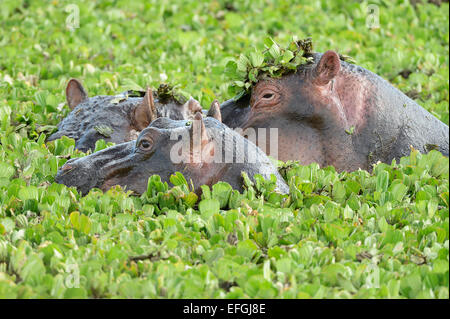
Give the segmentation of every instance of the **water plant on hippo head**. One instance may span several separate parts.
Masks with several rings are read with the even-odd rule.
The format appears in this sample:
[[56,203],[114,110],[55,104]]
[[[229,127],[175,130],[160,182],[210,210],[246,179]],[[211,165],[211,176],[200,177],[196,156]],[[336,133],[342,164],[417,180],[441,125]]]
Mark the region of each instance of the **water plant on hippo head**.
[[262,79],[269,77],[274,78],[278,78],[290,72],[295,72],[300,65],[307,64],[312,61],[311,55],[313,52],[312,38],[308,38],[301,40],[294,38],[287,48],[283,48],[270,37],[264,40],[265,49],[261,52],[255,49],[247,55],[242,53],[237,60],[232,60],[227,63],[225,72],[232,80],[229,89],[235,100],[237,100],[250,91],[253,85],[257,83]]

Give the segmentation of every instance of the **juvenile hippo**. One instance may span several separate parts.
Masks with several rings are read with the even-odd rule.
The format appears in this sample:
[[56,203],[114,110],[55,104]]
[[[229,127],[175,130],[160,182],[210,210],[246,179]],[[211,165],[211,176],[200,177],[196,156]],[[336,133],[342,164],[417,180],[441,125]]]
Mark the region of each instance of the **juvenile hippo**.
[[[266,155],[258,147],[217,120],[218,116],[203,118],[198,112],[192,122],[184,120],[178,121],[167,118],[158,118],[139,134],[138,140],[120,144],[81,158],[68,160],[56,175],[56,182],[71,186],[75,186],[82,194],[86,194],[91,188],[109,189],[112,185],[120,185],[137,194],[141,194],[146,191],[149,177],[155,174],[160,175],[162,181],[169,182],[169,178],[174,172],[179,171],[186,177],[187,181],[191,180],[198,194],[201,185],[212,185],[219,181],[226,181],[235,189],[242,190],[242,181],[241,172],[246,172],[251,179],[256,174],[260,174],[265,178],[269,178],[272,173],[277,177],[277,190],[283,193],[287,193],[289,189],[277,170]],[[219,107],[217,102],[216,108],[218,112]]]
[[83,151],[94,150],[96,141],[102,139],[108,142],[120,143],[137,139],[138,134],[154,120],[159,117],[169,117],[176,120],[193,119],[195,113],[203,111],[200,104],[192,98],[184,104],[170,96],[163,96],[149,89],[145,92],[132,92],[134,96],[130,96],[128,91],[116,96],[97,96],[89,98],[82,84],[77,79],[70,79],[66,89],[66,96],[67,102],[72,111],[58,126],[58,131],[49,137],[48,141],[54,140],[63,136],[67,136],[75,139],[77,149]]
[[[379,76],[359,66],[342,61],[335,51],[328,51],[324,54],[312,53],[313,62],[299,67],[295,73],[285,75],[278,79],[268,78],[261,80],[252,88],[251,93],[238,101],[230,100],[224,103],[221,107],[223,122],[232,128],[278,128],[278,160],[297,160],[304,164],[316,162],[322,166],[333,165],[338,170],[370,169],[372,164],[378,161],[389,163],[395,158],[399,158],[409,154],[411,146],[423,153],[435,148],[448,157],[449,151],[449,127],[440,121],[419,105]],[[266,141],[266,145],[257,144],[269,151],[269,146]]]

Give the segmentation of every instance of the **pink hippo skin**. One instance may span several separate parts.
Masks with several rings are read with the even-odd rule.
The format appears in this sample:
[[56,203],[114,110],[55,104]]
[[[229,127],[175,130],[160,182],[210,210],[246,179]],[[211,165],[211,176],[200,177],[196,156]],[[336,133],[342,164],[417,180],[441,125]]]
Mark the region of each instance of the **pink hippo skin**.
[[278,158],[283,161],[297,160],[302,164],[316,162],[323,166],[332,165],[339,171],[351,171],[359,169],[371,169],[373,163],[378,161],[389,163],[393,160],[409,154],[411,146],[423,153],[435,148],[448,157],[449,149],[449,127],[435,117],[407,96],[377,75],[361,67],[340,60],[339,55],[332,50],[323,54],[313,53],[314,62],[300,67],[297,72],[286,75],[278,79],[271,78],[259,81],[252,89],[251,94],[237,101],[231,100],[225,102],[221,107],[223,122],[232,128],[278,128]]

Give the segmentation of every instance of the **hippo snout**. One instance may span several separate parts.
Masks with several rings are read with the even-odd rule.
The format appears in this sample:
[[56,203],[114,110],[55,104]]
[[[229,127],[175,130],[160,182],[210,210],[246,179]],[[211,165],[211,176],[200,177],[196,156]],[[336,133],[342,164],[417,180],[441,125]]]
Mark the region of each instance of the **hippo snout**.
[[120,172],[129,165],[127,158],[133,151],[135,142],[132,141],[107,148],[103,150],[87,156],[68,160],[59,170],[55,178],[55,182],[71,187],[76,187],[83,195],[88,193],[91,188],[102,188],[102,187],[106,180],[116,172]]
[[77,159],[72,159],[65,163],[60,169],[55,177],[55,183],[63,184],[69,187],[76,187],[78,191],[84,194],[88,193],[89,189],[97,187],[98,181],[97,171],[93,170],[89,162],[84,160],[84,158]]

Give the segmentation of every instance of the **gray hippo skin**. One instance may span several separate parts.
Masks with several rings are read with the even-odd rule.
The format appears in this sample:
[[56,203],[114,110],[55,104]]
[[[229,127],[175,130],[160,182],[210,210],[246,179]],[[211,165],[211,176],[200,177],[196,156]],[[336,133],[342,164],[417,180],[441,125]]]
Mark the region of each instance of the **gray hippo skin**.
[[325,54],[316,53],[312,54],[314,63],[300,66],[295,73],[285,75],[278,79],[271,78],[260,80],[252,89],[251,93],[238,101],[228,100],[221,107],[223,122],[232,128],[278,128],[278,152],[280,161],[297,160],[302,164],[317,162],[322,166],[333,165],[339,171],[351,171],[359,168],[371,170],[372,164],[379,161],[388,163],[410,153],[410,145],[423,153],[435,148],[448,157],[449,151],[449,127],[389,83],[377,75],[359,66],[342,61],[337,53],[328,50]]
[[[171,175],[175,172],[181,172],[185,177],[187,181],[192,180],[196,192],[199,193],[201,185],[212,185],[220,181],[228,182],[234,189],[242,190],[242,177],[241,172],[246,172],[251,179],[256,174],[260,174],[268,180],[273,173],[277,179],[277,190],[285,194],[290,190],[265,153],[261,151],[258,147],[217,120],[218,116],[203,118],[199,112],[192,122],[184,120],[178,121],[167,118],[158,118],[139,134],[137,140],[113,146],[82,158],[69,160],[60,170],[55,178],[56,182],[71,186],[75,186],[82,194],[86,194],[91,188],[99,188],[105,191],[114,185],[119,185],[138,194],[144,193],[147,188],[148,178],[153,175],[160,175],[162,181],[168,182]],[[220,113],[219,104],[215,103],[215,110]],[[214,110],[209,113],[214,115]]]
[[66,96],[67,102],[72,111],[58,126],[58,131],[49,137],[48,142],[66,136],[74,138],[76,148],[82,151],[94,150],[96,141],[100,139],[118,144],[136,139],[140,131],[149,125],[151,121],[159,117],[169,117],[176,120],[192,120],[196,112],[202,112],[201,106],[195,99],[191,99],[185,103],[181,103],[170,97],[163,99],[149,89],[139,97],[129,97],[127,92],[114,96],[97,96],[89,98],[82,84],[77,79],[71,79],[68,84],[66,90]]

